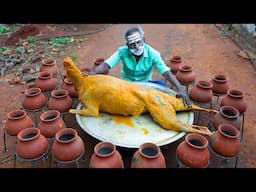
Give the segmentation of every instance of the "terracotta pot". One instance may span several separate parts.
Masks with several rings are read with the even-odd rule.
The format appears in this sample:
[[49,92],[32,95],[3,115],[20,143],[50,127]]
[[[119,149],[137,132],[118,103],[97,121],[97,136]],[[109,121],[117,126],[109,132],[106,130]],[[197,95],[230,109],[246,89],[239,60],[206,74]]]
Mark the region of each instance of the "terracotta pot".
[[241,121],[239,117],[239,111],[235,108],[231,106],[223,106],[219,108],[219,113],[216,113],[213,118],[212,123],[213,121],[213,125],[216,129],[222,124],[229,124],[234,126],[238,129],[240,129]]
[[25,96],[22,101],[22,106],[26,109],[31,110],[35,110],[40,109],[46,105],[47,99],[45,95],[42,92],[40,88],[27,88],[25,91]]
[[212,88],[212,84],[210,82],[201,80],[197,82],[195,86],[193,86],[190,90],[190,96],[193,100],[204,103],[209,102],[212,100],[213,94],[211,88]]
[[65,89],[59,89],[57,90],[53,90],[51,93],[51,97],[49,99],[48,104],[48,108],[51,110],[57,110],[62,113],[65,112],[67,112],[72,106],[72,100],[69,95],[68,91]]
[[35,86],[41,89],[41,91],[45,92],[50,91],[51,91],[56,88],[57,84],[57,81],[53,77],[51,72],[47,71],[42,71],[44,72],[39,72],[38,75],[37,79],[35,81]]
[[33,126],[33,122],[31,118],[27,115],[26,111],[22,110],[14,110],[12,111],[7,113],[7,118],[8,118],[5,124],[5,129],[8,134],[12,136],[17,136],[18,133],[22,130],[26,128],[31,127]]
[[176,74],[179,69],[179,68],[182,64],[182,60],[181,56],[175,55],[176,56],[172,56],[168,61],[167,66],[169,66],[171,68],[171,72],[174,74]]
[[220,74],[216,74],[212,80],[211,79],[212,87],[212,92],[218,94],[226,94],[229,88],[228,81],[228,77],[226,75]]
[[210,145],[215,153],[216,153],[223,156],[228,157],[236,156],[238,153],[240,146],[240,131],[235,127],[231,125],[227,124],[222,124],[218,126],[218,131],[215,131],[212,136],[211,134],[210,140],[211,138]]
[[240,114],[244,113],[247,109],[247,103],[244,98],[244,94],[241,90],[235,89],[230,89],[227,91],[227,95],[222,98],[221,101],[220,105],[222,106],[227,105],[235,107],[239,112]]
[[92,168],[121,168],[123,167],[123,163],[122,158],[115,145],[109,142],[106,142],[102,141],[104,142],[100,142],[94,146],[94,152],[91,157],[89,167]]
[[70,97],[72,98],[76,98],[78,97],[78,93],[75,88],[72,82],[73,81],[71,81],[67,78],[65,78],[62,86],[62,89],[66,89],[68,92]]
[[165,159],[161,151],[161,150],[156,144],[152,143],[143,143],[139,148],[133,155],[131,163],[131,168],[166,168],[166,164]]
[[53,77],[56,77],[58,73],[58,69],[56,64],[56,60],[52,58],[46,58],[42,60],[40,68],[40,72],[44,71],[48,71],[52,73]]
[[42,131],[41,132],[45,137],[50,138],[55,137],[56,133],[61,129],[66,128],[65,122],[64,121],[60,115],[60,112],[56,110],[50,110],[43,112],[40,116],[40,120],[38,124],[38,128]]
[[17,136],[17,138],[16,151],[19,156],[20,157],[26,159],[33,159],[39,157],[45,153],[47,151],[48,147],[48,142],[46,138],[40,133],[40,129],[39,129],[35,127],[31,127],[20,131]]
[[52,153],[57,160],[62,161],[71,161],[76,159],[82,155],[84,153],[85,149],[83,141],[77,133],[77,132],[75,129],[71,128],[66,128],[59,130],[56,134],[55,139],[52,145]]
[[198,134],[190,133],[185,136],[185,140],[179,144],[176,151],[178,160],[179,161],[186,166],[192,168],[203,168],[208,166],[210,157],[210,153],[208,149],[208,140],[203,136]]
[[191,65],[183,64],[179,67],[179,70],[177,72],[176,77],[182,85],[183,84],[189,84],[194,82],[196,78],[195,74]]

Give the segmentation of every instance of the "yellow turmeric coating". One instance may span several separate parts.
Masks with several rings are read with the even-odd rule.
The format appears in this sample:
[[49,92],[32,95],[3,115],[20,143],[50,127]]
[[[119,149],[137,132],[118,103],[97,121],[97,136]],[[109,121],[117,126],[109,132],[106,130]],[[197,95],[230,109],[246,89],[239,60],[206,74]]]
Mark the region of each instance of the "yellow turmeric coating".
[[99,112],[103,112],[127,116],[138,116],[144,113],[150,113],[154,121],[161,125],[162,128],[176,131],[180,131],[198,133],[207,135],[211,135],[212,133],[207,127],[196,125],[192,125],[179,121],[176,115],[176,111],[184,111],[196,109],[197,110],[203,110],[211,112],[216,112],[215,110],[209,109],[205,109],[195,105],[189,107],[184,105],[182,100],[163,92],[144,88],[136,84],[108,75],[96,74],[98,75],[84,75],[75,64],[69,56],[64,59],[64,65],[67,76],[72,82],[78,92],[79,101],[81,102],[84,108],[80,110],[74,109],[69,110],[70,113],[96,117],[99,116]]

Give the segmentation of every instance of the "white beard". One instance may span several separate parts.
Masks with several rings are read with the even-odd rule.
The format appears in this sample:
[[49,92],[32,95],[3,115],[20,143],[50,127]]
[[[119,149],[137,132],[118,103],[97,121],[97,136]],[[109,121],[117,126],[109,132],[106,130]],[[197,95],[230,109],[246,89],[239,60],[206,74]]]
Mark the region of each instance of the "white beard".
[[143,45],[141,46],[136,49],[130,49],[131,53],[137,56],[139,56],[143,53],[144,49],[144,46]]

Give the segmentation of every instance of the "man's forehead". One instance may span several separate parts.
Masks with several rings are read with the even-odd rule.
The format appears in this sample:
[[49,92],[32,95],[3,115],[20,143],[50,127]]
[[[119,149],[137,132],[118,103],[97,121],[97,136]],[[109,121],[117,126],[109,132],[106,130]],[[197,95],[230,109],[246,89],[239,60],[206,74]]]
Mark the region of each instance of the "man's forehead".
[[136,42],[140,40],[142,40],[142,38],[139,32],[136,32],[132,34],[128,36],[127,35],[127,40],[129,44],[132,43]]

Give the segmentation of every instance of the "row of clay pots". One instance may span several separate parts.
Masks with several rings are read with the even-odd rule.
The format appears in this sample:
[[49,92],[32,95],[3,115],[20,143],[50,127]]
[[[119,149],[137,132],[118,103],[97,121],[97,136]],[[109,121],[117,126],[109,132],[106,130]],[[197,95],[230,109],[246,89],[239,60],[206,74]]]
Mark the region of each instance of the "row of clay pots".
[[[84,153],[85,149],[84,144],[80,136],[78,135],[76,130],[72,128],[65,128],[58,131],[55,136],[55,140],[53,142],[51,149],[52,154],[56,160],[63,161],[70,161],[74,160],[79,157]],[[17,138],[16,151],[19,157],[26,159],[34,159],[39,157],[45,153],[49,150],[49,144],[45,136],[41,132],[41,130],[35,127],[30,127],[23,130],[18,133]]]
[[[228,76],[221,74],[216,74],[213,79],[209,81],[199,80],[196,85],[191,88],[190,93],[191,98],[196,101],[205,103],[206,102],[210,102],[214,94],[220,95],[227,94],[221,101],[220,105],[223,106],[225,105],[232,106],[238,109],[239,113],[241,114],[245,112],[247,108],[247,104],[244,98],[244,94],[241,90],[237,89],[230,89],[228,82]],[[181,56],[176,55],[169,58],[167,64],[170,67],[173,74],[176,74],[176,78],[183,84],[189,84],[194,82],[196,78],[195,74],[193,70],[192,66],[183,63]]]
[[[56,110],[50,110],[43,112],[40,116],[40,120],[38,124],[38,128],[42,131],[41,132],[45,137],[50,138],[54,137],[57,131],[61,129],[66,127],[65,123],[60,115],[60,112]],[[17,136],[18,133],[22,130],[29,127],[33,127],[34,123],[32,119],[28,116],[26,111],[24,110],[14,110],[8,113],[7,114],[7,120],[5,124],[5,130],[9,135],[13,136]]]
[[[185,136],[185,140],[179,144],[176,151],[179,167],[202,168],[209,167],[211,163],[211,155],[217,154],[218,156],[231,158],[232,157],[236,157],[240,149],[240,134],[239,130],[235,127],[231,125],[227,124],[222,124],[218,126],[218,130],[213,133],[210,137],[208,142],[207,138],[203,136],[198,134],[190,133]],[[210,154],[209,146],[214,153]]]
[[51,97],[49,98],[48,105],[47,103],[47,99],[45,95],[42,92],[40,88],[35,87],[33,88],[28,88],[25,90],[25,94],[23,99],[22,100],[22,106],[24,109],[33,110],[41,109],[43,107],[47,104],[49,109],[52,109],[57,110],[62,113],[62,112],[66,112],[71,108],[72,104],[72,100],[67,90],[65,89],[58,89],[51,91]]
[[[161,151],[161,150],[156,144],[152,143],[144,143],[139,146],[139,147],[134,153],[132,157],[131,164],[131,168],[166,168],[166,164],[165,159]],[[110,142],[99,142],[94,148],[94,152],[91,157],[89,165],[90,168],[122,168],[124,167],[122,158],[115,145]]]

